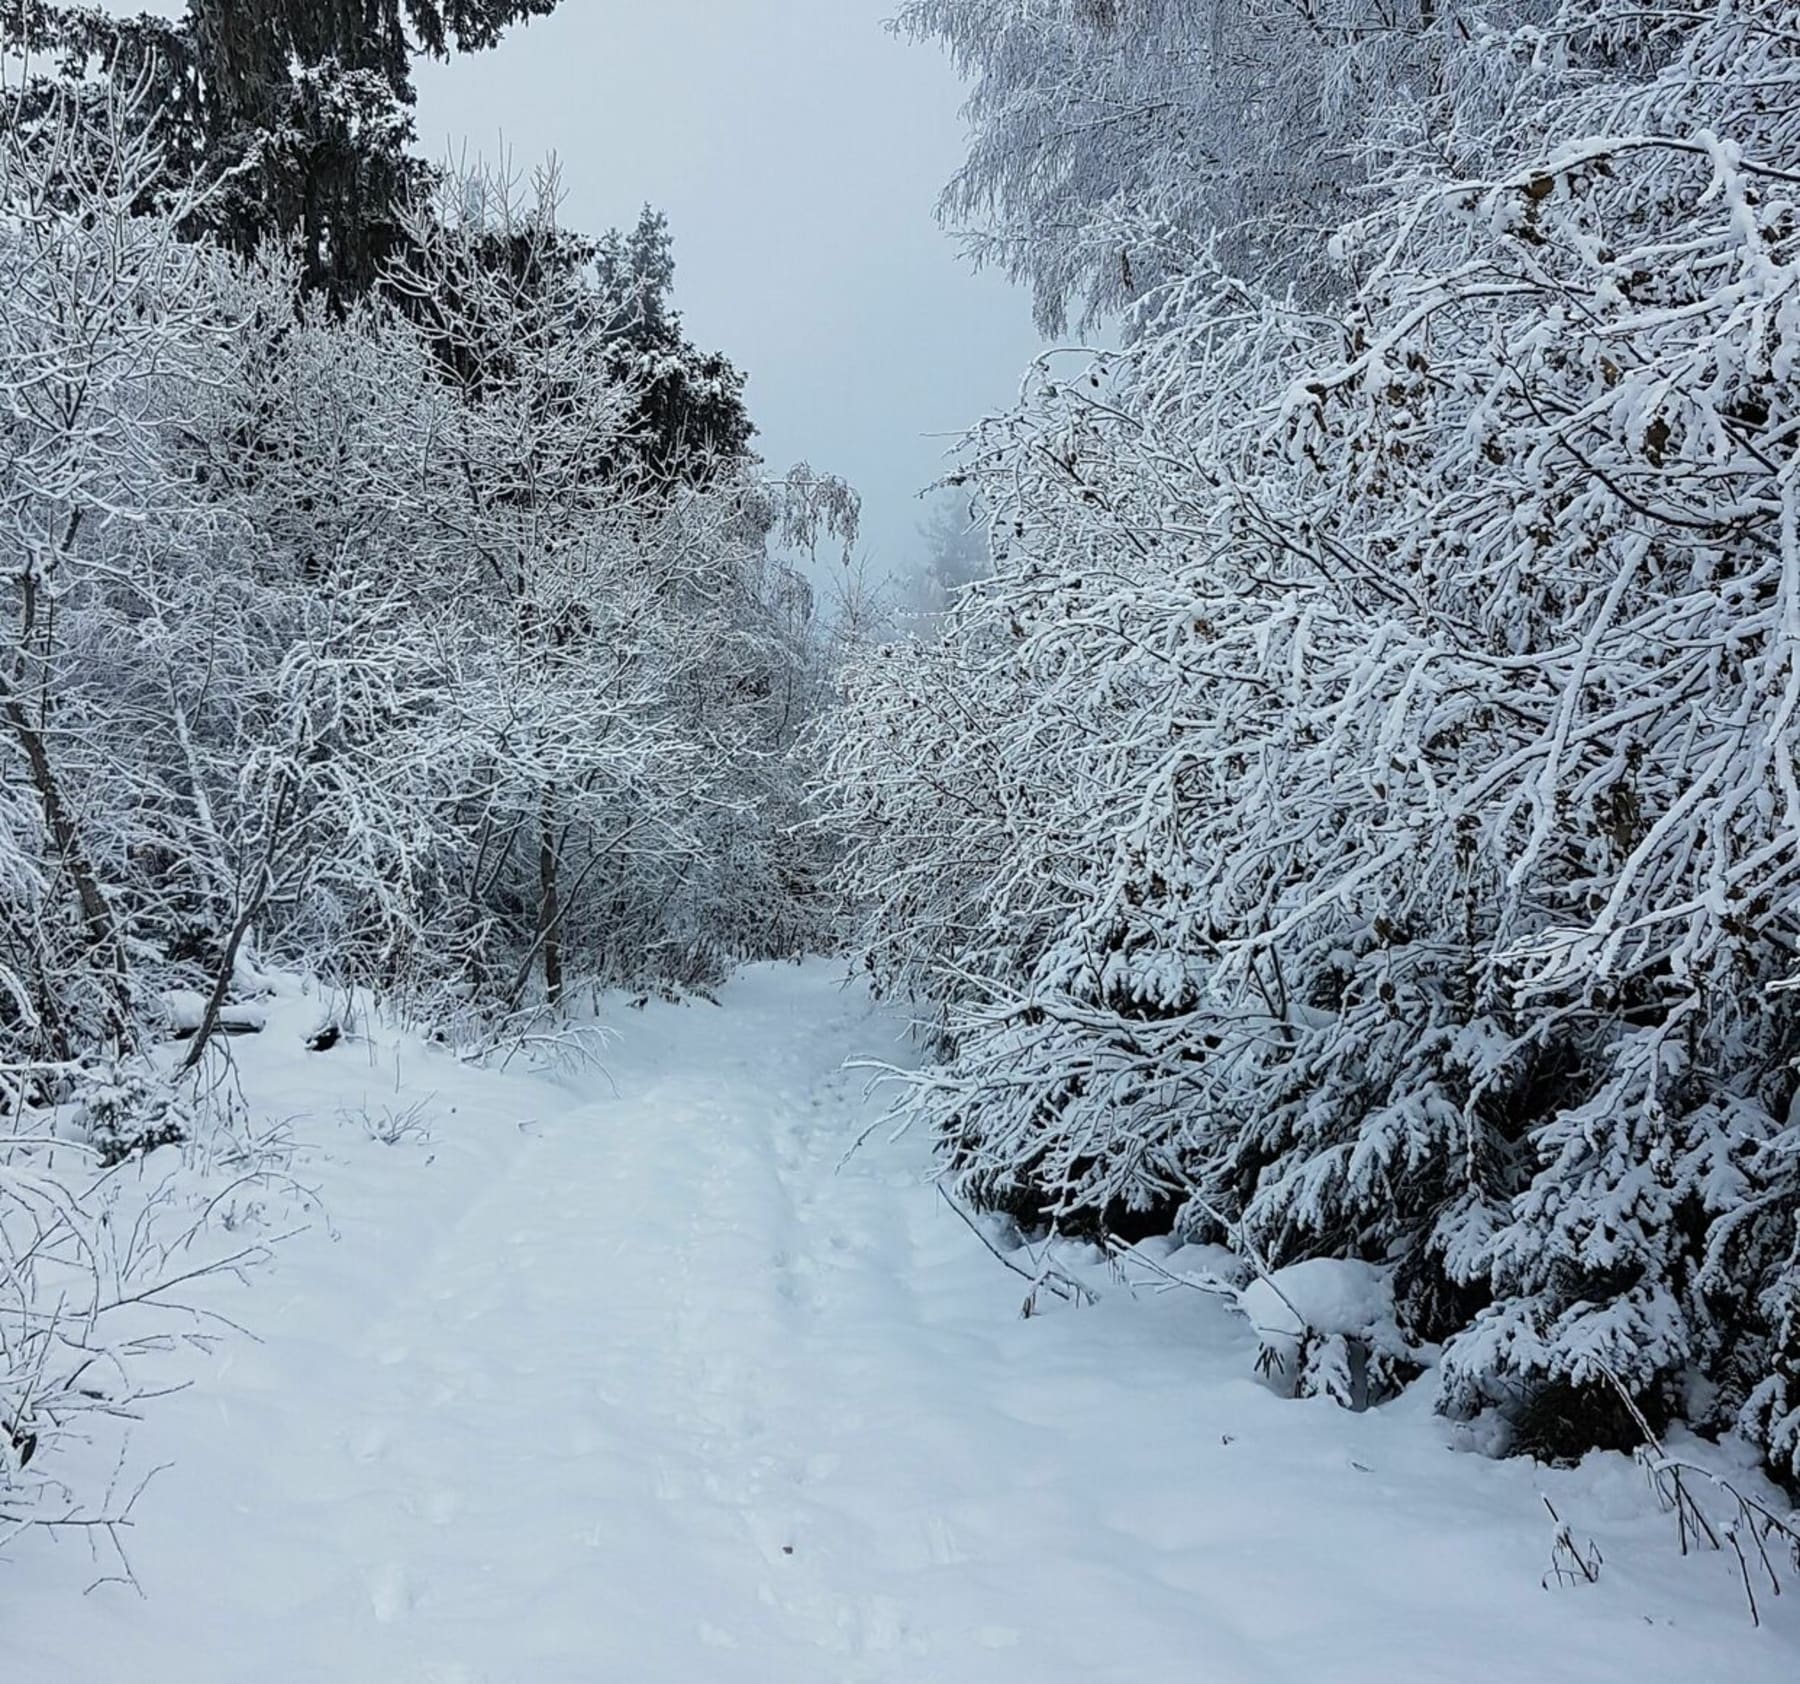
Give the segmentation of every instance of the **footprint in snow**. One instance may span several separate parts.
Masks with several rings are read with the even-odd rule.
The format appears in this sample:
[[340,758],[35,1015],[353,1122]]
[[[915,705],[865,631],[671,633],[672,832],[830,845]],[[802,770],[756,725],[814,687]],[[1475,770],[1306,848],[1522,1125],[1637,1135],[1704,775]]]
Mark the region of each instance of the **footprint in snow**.
[[387,1452],[392,1441],[393,1431],[386,1423],[367,1423],[352,1436],[350,1447],[353,1455],[359,1462],[371,1462],[382,1458]]
[[410,1615],[418,1599],[404,1568],[398,1564],[387,1564],[371,1574],[368,1589],[371,1607],[376,1620],[384,1625],[396,1623]]

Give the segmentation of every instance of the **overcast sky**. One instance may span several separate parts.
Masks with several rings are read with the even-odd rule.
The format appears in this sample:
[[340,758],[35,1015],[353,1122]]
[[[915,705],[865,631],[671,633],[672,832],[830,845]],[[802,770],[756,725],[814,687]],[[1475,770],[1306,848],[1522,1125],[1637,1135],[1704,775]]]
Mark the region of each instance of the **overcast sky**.
[[419,132],[428,152],[463,143],[492,153],[503,139],[521,165],[555,151],[564,162],[570,223],[595,230],[632,221],[646,199],[669,213],[676,239],[678,300],[695,341],[724,350],[750,374],[750,403],[772,468],[803,458],[848,476],[866,495],[868,546],[883,566],[900,564],[922,511],[913,496],[941,471],[947,437],[1011,398],[1036,345],[1027,299],[993,274],[974,275],[932,218],[935,197],[961,157],[960,87],[939,51],[897,41],[881,27],[892,0],[567,0],[552,16],[515,30],[494,53],[420,69]]
[[[565,0],[555,14],[514,30],[494,52],[419,69],[419,136],[427,155],[508,150],[521,168],[556,152],[564,166],[567,222],[593,232],[631,223],[646,200],[669,213],[676,240],[678,303],[695,342],[724,351],[750,375],[749,399],[763,454],[776,470],[800,458],[847,476],[866,496],[865,544],[883,569],[904,566],[922,509],[914,494],[941,472],[949,437],[1011,399],[1036,346],[1027,299],[995,275],[974,275],[933,220],[934,198],[961,156],[960,89],[940,52],[895,40],[881,26],[899,0]],[[147,0],[150,10],[179,14],[184,0]],[[112,9],[137,12],[146,0],[124,0]]]

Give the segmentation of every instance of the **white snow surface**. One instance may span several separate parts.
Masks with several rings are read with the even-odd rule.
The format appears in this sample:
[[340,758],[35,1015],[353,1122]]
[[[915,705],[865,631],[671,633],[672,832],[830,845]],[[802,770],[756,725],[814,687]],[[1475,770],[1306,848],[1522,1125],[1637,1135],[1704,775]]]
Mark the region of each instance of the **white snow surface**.
[[[1019,1317],[1025,1283],[999,1265],[931,1188],[928,1143],[878,1134],[840,1170],[842,1154],[875,1112],[847,1058],[903,1058],[900,1025],[817,964],[750,970],[711,1004],[620,1009],[606,1079],[477,1070],[399,1034],[304,1053],[320,1007],[294,993],[273,1003],[268,1031],[233,1046],[252,1103],[294,1121],[301,1168],[328,1212],[244,1288],[215,1286],[213,1303],[258,1333],[184,1362],[191,1388],[154,1406],[134,1434],[134,1461],[169,1465],[144,1493],[128,1543],[140,1589],[103,1582],[83,1545],[32,1532],[0,1563],[0,1674],[11,1684],[794,1684],[864,1680],[935,1684],[1202,1684],[1782,1680],[1800,1677],[1800,1597],[1763,1597],[1758,1631],[1725,1558],[1680,1558],[1673,1529],[1624,1457],[1564,1473],[1472,1455],[1417,1395],[1365,1415],[1275,1397],[1253,1377],[1257,1338],[1246,1320],[1202,1292],[1134,1290],[1093,1270],[1099,1304]],[[1598,1584],[1543,1589],[1552,1539],[1540,1492],[1606,1559]]]

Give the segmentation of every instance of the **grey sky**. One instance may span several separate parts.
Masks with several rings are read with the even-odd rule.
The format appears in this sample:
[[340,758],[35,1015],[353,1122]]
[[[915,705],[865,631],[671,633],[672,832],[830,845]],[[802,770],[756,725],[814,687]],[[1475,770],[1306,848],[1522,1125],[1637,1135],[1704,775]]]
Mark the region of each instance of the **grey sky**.
[[[426,153],[508,151],[521,169],[555,152],[564,164],[567,221],[592,232],[631,222],[646,200],[669,213],[676,239],[678,303],[695,342],[724,351],[747,372],[761,451],[775,470],[801,458],[850,478],[866,497],[865,545],[882,569],[905,566],[922,511],[914,494],[941,471],[949,437],[1011,398],[1036,345],[1027,299],[993,274],[973,275],[933,219],[934,198],[961,156],[960,88],[941,53],[895,40],[881,27],[893,0],[566,0],[554,15],[513,31],[495,52],[419,69],[419,136]],[[178,14],[184,0],[149,0],[149,9]],[[145,10],[145,0],[114,0],[113,10]]]

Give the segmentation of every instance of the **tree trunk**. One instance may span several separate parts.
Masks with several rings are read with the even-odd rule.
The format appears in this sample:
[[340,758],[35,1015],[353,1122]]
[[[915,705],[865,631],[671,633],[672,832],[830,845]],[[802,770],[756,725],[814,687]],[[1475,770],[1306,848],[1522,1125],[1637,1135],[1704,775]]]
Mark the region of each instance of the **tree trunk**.
[[42,734],[32,723],[26,709],[4,678],[0,678],[0,709],[25,758],[55,846],[75,888],[90,950],[108,974],[112,1007],[108,1029],[115,1044],[124,1047],[131,1038],[131,1009],[125,953],[113,912],[85,850],[78,827],[60,789]]
[[558,853],[556,839],[554,790],[545,789],[540,801],[540,847],[539,851],[540,905],[539,927],[545,985],[548,1001],[553,1006],[561,1006],[564,990]]
[[248,932],[268,904],[277,884],[276,865],[298,803],[298,780],[290,770],[281,774],[262,855],[252,886],[245,894],[223,949],[200,1024],[181,1067],[185,1071],[197,1068],[218,1028],[239,955]]

